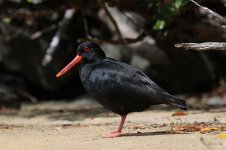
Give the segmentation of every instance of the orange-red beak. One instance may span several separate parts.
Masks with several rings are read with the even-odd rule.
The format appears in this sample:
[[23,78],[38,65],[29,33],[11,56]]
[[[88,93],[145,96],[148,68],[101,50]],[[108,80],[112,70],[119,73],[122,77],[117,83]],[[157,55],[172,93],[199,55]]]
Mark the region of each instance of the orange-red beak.
[[57,77],[59,77],[66,73],[68,71],[76,65],[82,61],[82,56],[78,55],[70,62],[70,63],[59,72],[56,76]]

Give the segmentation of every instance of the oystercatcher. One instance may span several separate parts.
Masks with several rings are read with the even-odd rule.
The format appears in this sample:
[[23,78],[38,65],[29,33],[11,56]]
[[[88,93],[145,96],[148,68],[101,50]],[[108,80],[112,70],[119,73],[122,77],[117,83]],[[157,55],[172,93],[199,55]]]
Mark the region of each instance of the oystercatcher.
[[90,42],[86,42],[79,45],[77,49],[77,56],[64,68],[55,76],[59,77],[68,71],[73,67],[78,64],[80,64],[79,76],[83,85],[87,92],[91,95],[104,107],[108,109],[121,116],[121,121],[118,130],[112,132],[104,136],[105,137],[113,138],[121,135],[121,133],[127,114],[131,112],[138,112],[142,111],[146,109],[152,105],[165,104],[175,106],[185,110],[187,109],[185,101],[174,96],[168,93],[151,80],[150,78],[141,71],[132,66],[122,62],[106,57],[104,52],[96,43]]

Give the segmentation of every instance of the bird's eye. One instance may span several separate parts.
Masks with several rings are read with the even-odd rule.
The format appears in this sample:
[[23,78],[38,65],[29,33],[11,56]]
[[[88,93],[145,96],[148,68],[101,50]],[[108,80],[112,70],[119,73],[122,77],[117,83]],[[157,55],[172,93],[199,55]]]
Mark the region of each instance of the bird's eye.
[[89,50],[88,46],[87,48],[86,46],[84,49],[85,52],[88,52]]

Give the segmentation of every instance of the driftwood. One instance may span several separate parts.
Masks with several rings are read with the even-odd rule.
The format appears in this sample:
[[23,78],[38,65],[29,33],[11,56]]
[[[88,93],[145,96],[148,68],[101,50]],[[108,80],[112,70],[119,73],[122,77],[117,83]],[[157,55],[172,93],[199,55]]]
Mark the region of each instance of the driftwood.
[[224,42],[206,42],[202,43],[181,43],[175,44],[175,47],[180,48],[184,48],[188,50],[188,49],[195,50],[226,50],[226,43]]

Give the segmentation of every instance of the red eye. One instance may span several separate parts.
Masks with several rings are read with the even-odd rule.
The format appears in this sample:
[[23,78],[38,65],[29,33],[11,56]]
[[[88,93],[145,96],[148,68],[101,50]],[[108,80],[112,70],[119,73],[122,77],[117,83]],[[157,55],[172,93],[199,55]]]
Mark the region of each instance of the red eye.
[[85,52],[88,52],[89,50],[88,46],[87,48],[86,46],[84,49]]

